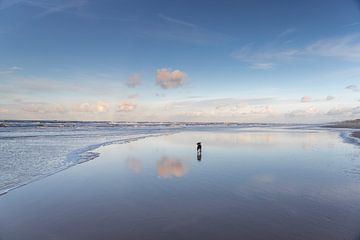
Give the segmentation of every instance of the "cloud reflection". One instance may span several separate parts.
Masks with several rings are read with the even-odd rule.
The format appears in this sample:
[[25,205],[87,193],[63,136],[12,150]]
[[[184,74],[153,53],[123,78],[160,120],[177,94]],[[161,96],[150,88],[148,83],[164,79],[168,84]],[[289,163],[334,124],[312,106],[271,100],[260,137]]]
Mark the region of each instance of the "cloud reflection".
[[164,156],[157,162],[157,166],[158,176],[165,178],[180,177],[186,175],[188,171],[188,167],[183,160],[176,158],[168,157]]
[[131,158],[131,157],[127,159],[127,164],[130,170],[131,170],[136,174],[138,174],[142,172],[143,166],[142,161],[138,159],[134,158]]

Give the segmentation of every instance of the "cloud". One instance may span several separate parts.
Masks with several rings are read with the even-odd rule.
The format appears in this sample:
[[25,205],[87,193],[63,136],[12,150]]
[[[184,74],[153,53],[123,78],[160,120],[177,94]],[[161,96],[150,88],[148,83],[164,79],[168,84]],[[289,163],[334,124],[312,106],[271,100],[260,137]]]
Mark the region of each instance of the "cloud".
[[264,70],[271,69],[274,65],[275,62],[279,62],[286,61],[293,59],[299,55],[299,50],[290,48],[286,49],[278,48],[274,47],[270,49],[267,48],[255,47],[254,44],[247,44],[242,47],[238,50],[233,52],[231,55],[234,58],[248,64],[250,68],[256,69],[260,69]]
[[340,106],[333,108],[329,110],[326,114],[329,115],[343,115],[347,116],[356,115],[360,114],[360,106],[352,107],[345,107]]
[[10,111],[6,108],[4,108],[0,107],[0,113],[3,114],[7,113]]
[[10,74],[15,73],[22,70],[22,68],[16,66],[12,66],[12,67],[0,69],[0,75]]
[[320,114],[320,110],[313,106],[312,106],[305,109],[301,109],[292,111],[289,113],[285,114],[285,116],[292,117],[292,118],[301,117],[308,117]]
[[345,87],[345,89],[350,90],[355,92],[359,92],[360,90],[357,85],[349,85]]
[[254,121],[262,121],[262,119],[269,120],[269,117],[275,117],[280,114],[272,105],[282,101],[274,98],[246,98],[242,99],[230,98],[222,98],[220,99],[209,99],[195,100],[197,99],[167,103],[163,107],[164,113],[171,119],[177,121]]
[[23,111],[31,113],[45,114],[46,113],[64,113],[68,111],[68,109],[64,106],[60,104],[56,104],[40,103],[30,103],[26,104],[25,102],[25,104],[22,108]]
[[278,37],[283,37],[291,34],[297,31],[296,30],[295,28],[289,28],[287,29],[286,29],[278,35],[280,36]]
[[274,64],[272,63],[255,63],[249,68],[264,70],[272,69]]
[[124,83],[117,81],[99,81],[97,77],[89,78],[88,75],[81,76],[80,78],[76,75],[71,78],[61,79],[63,78],[55,79],[44,79],[36,77],[25,77],[15,75],[4,78],[0,82],[0,92],[5,95],[9,95],[21,97],[30,97],[35,95],[39,96],[43,94],[50,94],[62,96],[67,93],[73,93],[68,98],[76,98],[81,95],[87,94],[89,97],[85,99],[91,99],[95,96],[101,99],[105,96],[111,95],[115,97],[119,97],[119,89],[124,91]]
[[306,102],[311,102],[312,100],[313,99],[309,96],[303,96],[300,100],[300,101],[305,103]]
[[326,98],[321,98],[313,99],[312,97],[308,96],[303,96],[300,100],[300,102],[304,103],[311,102],[318,102],[331,101],[335,99],[335,97],[333,96],[329,96],[331,95],[324,97]]
[[353,61],[360,61],[360,34],[349,34],[344,36],[317,40],[302,47],[294,48],[284,48],[283,45],[269,44],[262,46],[255,46],[255,44],[246,44],[239,49],[231,53],[232,57],[244,63],[248,64],[249,67],[255,69],[261,69],[265,70],[281,63],[289,62],[289,60],[293,60],[306,58],[323,57],[332,58],[340,60]]
[[39,17],[43,17],[47,15],[59,12],[68,12],[75,13],[72,11],[78,12],[84,6],[89,2],[86,0],[60,0],[56,1],[52,0],[3,0],[0,4],[0,10],[2,10],[13,7],[19,5],[34,7],[41,9],[43,11],[37,16]]
[[250,109],[249,113],[252,114],[270,114],[274,113],[274,111],[272,107],[267,105],[265,106],[254,106]]
[[196,28],[196,25],[185,21],[169,17],[162,14],[158,14],[158,17],[161,18],[161,19],[171,23],[178,24],[183,26],[192,28]]
[[13,78],[11,79],[7,79],[4,81],[0,82],[0,91],[4,92],[8,92],[20,94],[29,93],[42,93],[70,91],[76,91],[82,90],[74,84],[68,83],[64,81],[57,81],[45,79],[33,79]]
[[139,97],[139,95],[137,94],[130,94],[126,97],[129,99],[135,99]]
[[87,103],[89,102],[82,103],[78,105],[73,108],[73,111],[77,112],[94,113],[101,113],[108,112],[110,108],[110,103],[100,101],[96,103]]
[[215,45],[224,44],[234,40],[234,38],[226,34],[208,29],[194,24],[186,21],[168,16],[163,14],[158,14],[159,21],[150,21],[135,30],[144,37],[154,38],[163,40],[184,42],[192,44],[201,45]]
[[237,110],[241,109],[250,105],[257,105],[255,106],[264,105],[268,105],[276,102],[276,98],[270,97],[265,97],[261,98],[244,98],[240,99],[236,98],[219,98],[213,99],[195,100],[191,100],[175,102],[171,103],[171,108],[180,108],[185,109],[193,108],[203,109],[230,110]]
[[166,94],[162,93],[155,93],[155,96],[158,97],[166,97]]
[[326,101],[330,101],[335,99],[335,97],[334,96],[330,96],[330,95],[326,97]]
[[59,114],[71,112],[88,113],[104,113],[109,111],[110,109],[110,104],[106,102],[100,101],[99,102],[93,103],[83,102],[85,103],[76,104],[72,106],[68,104],[68,105],[61,104],[41,103],[21,102],[23,111],[33,113],[39,113],[43,114],[48,113],[59,113]]
[[137,174],[141,173],[143,168],[143,164],[142,161],[136,158],[131,157],[127,159],[127,163],[130,170],[131,170],[136,174]]
[[126,83],[126,87],[127,86],[131,88],[134,88],[141,85],[142,83],[141,76],[138,74],[134,74],[132,75],[131,75]]
[[343,26],[346,27],[352,27],[360,25],[360,22],[355,22],[351,23]]
[[117,111],[120,112],[129,112],[133,111],[137,108],[137,104],[130,102],[122,102],[124,103],[120,103],[118,106],[118,107]]
[[179,70],[170,71],[172,70],[164,68],[162,68],[164,69],[159,69],[157,70],[156,81],[159,86],[164,89],[168,89],[177,88],[183,85],[185,82],[187,78],[187,74],[186,73]]
[[331,57],[345,60],[356,61],[360,61],[360,34],[351,34],[341,37],[324,39],[314,42],[316,43],[311,44],[304,49],[304,53],[310,55],[320,56],[325,57]]

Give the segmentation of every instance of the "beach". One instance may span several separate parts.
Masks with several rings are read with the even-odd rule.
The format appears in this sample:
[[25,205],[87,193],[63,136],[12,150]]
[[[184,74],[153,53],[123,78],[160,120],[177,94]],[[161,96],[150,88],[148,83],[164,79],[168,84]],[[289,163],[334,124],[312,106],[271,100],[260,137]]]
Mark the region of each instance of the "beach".
[[[97,153],[98,157],[15,189],[0,197],[0,239],[191,239],[356,239],[359,235],[360,208],[358,204],[360,194],[358,165],[360,150],[357,145],[347,143],[337,131],[318,129],[255,128],[210,129],[182,131],[136,139],[132,141],[104,145],[92,151]],[[203,148],[200,158],[196,152],[197,141],[202,141]]]
[[360,0],[330,1],[319,0],[291,1],[246,0],[241,1],[127,0],[0,0],[0,240],[273,240],[360,240]]

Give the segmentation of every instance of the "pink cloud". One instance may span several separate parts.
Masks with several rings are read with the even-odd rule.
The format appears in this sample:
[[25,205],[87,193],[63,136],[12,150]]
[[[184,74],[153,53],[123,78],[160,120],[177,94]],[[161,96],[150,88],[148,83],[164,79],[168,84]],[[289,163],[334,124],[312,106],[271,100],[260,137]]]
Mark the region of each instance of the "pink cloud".
[[137,104],[130,102],[122,102],[124,103],[120,103],[118,106],[118,107],[117,111],[120,112],[129,112],[133,111],[137,108]]
[[313,99],[309,96],[304,96],[299,100],[302,102],[311,102],[312,100]]
[[166,89],[177,88],[181,86],[185,83],[187,76],[187,74],[186,73],[179,70],[176,70],[172,71],[169,69],[164,68],[162,69],[158,69],[156,79],[157,79],[157,83],[161,88]]

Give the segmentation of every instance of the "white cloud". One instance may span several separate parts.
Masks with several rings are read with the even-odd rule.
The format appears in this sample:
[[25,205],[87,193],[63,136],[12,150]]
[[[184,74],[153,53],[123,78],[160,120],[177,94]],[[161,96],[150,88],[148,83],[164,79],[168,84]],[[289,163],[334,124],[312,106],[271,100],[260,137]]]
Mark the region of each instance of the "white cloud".
[[0,69],[0,75],[10,74],[15,73],[22,70],[22,68],[15,66],[11,66],[13,67],[5,68]]
[[287,29],[286,29],[278,35],[280,36],[278,37],[283,37],[291,34],[297,31],[296,30],[295,28],[289,28]]
[[249,67],[255,69],[260,69],[264,70],[271,69],[274,65],[274,63],[278,62],[287,61],[292,59],[300,54],[299,50],[290,48],[286,49],[280,48],[273,48],[269,49],[265,48],[255,48],[254,44],[247,44],[238,50],[233,52],[231,56],[245,63],[249,64]]
[[137,108],[137,104],[130,102],[122,102],[124,103],[120,103],[118,106],[118,107],[117,111],[120,112],[129,112],[133,111]]
[[179,70],[176,70],[172,71],[169,69],[164,68],[162,69],[158,69],[157,71],[156,80],[157,78],[157,83],[161,88],[166,89],[177,88],[181,86],[185,83],[187,76],[187,74],[186,73]]
[[149,22],[146,26],[139,27],[138,29],[134,29],[144,36],[159,39],[164,39],[172,41],[178,41],[185,42],[193,44],[202,45],[213,45],[224,44],[229,42],[234,39],[230,36],[226,34],[208,29],[183,20],[167,16],[163,14],[158,14],[158,18],[162,21]]
[[326,101],[330,101],[335,99],[335,97],[334,96],[330,96],[330,95],[326,97]]
[[308,46],[304,49],[304,53],[306,54],[319,56],[339,58],[339,59],[356,61],[360,60],[360,34],[353,34],[347,35],[342,37],[325,39],[320,40]]
[[26,112],[33,113],[43,114],[50,113],[64,113],[68,111],[68,109],[64,106],[62,104],[58,104],[40,103],[25,103],[25,105],[23,105],[22,110]]
[[89,102],[82,103],[78,105],[73,108],[73,111],[77,112],[94,113],[101,113],[108,112],[110,108],[110,104],[106,102],[100,101],[96,103],[87,103]]
[[319,109],[313,106],[312,106],[305,109],[300,109],[292,111],[289,113],[285,114],[286,116],[291,117],[309,117],[320,114],[320,113]]
[[251,68],[256,69],[265,70],[272,69],[274,64],[272,63],[254,63],[251,67]]
[[222,99],[192,100],[177,102],[173,102],[165,105],[166,114],[173,116],[176,120],[183,121],[234,121],[260,121],[261,118],[272,117],[279,113],[273,108],[272,104],[277,102],[277,100],[273,98],[254,98],[244,99],[224,98]]
[[141,85],[142,83],[141,76],[138,74],[135,74],[131,75],[126,83],[127,86],[131,88],[134,88]]
[[129,99],[135,99],[139,97],[139,95],[137,94],[130,94],[126,97]]
[[344,88],[346,89],[356,92],[360,91],[360,90],[357,85],[349,85]]
[[313,99],[312,97],[308,96],[303,96],[300,100],[300,102],[306,103],[309,102],[318,102],[331,101],[335,99],[335,97],[333,96],[329,96],[331,95],[324,97],[326,98],[321,98]]
[[270,114],[274,113],[274,111],[272,107],[267,105],[265,106],[254,106],[250,109],[249,113],[252,114]]
[[311,102],[312,100],[313,99],[309,96],[303,96],[300,100],[300,101],[305,103],[306,102]]
[[4,114],[9,112],[10,111],[6,108],[4,108],[0,107],[0,113]]
[[0,2],[0,10],[2,10],[19,5],[34,7],[39,9],[43,11],[38,15],[38,17],[42,17],[51,14],[59,12],[80,12],[79,10],[84,6],[86,5],[88,1],[86,0],[60,0],[56,1],[50,0],[4,0]]
[[4,92],[9,92],[21,94],[32,92],[41,93],[57,92],[68,91],[78,91],[81,89],[74,84],[66,83],[61,81],[57,81],[45,79],[31,79],[15,78],[17,79],[12,79],[5,81],[0,82],[0,90]]
[[296,48],[284,48],[283,45],[271,44],[272,43],[262,46],[256,46],[253,44],[248,44],[243,46],[238,50],[233,52],[231,56],[243,62],[248,64],[250,68],[259,69],[269,69],[275,64],[282,63],[301,58],[326,57],[330,57],[335,59],[351,61],[360,61],[360,34],[351,34],[340,37],[338,37],[323,39],[310,43],[302,47]]
[[344,25],[344,27],[352,27],[360,25],[360,22],[355,22],[348,24]]
[[159,18],[160,18],[168,22],[184,26],[192,28],[196,28],[196,25],[185,21],[169,17],[162,14],[158,14]]
[[349,107],[340,106],[333,108],[329,110],[326,114],[329,115],[340,115],[349,116],[356,115],[360,114],[360,106],[353,107]]

